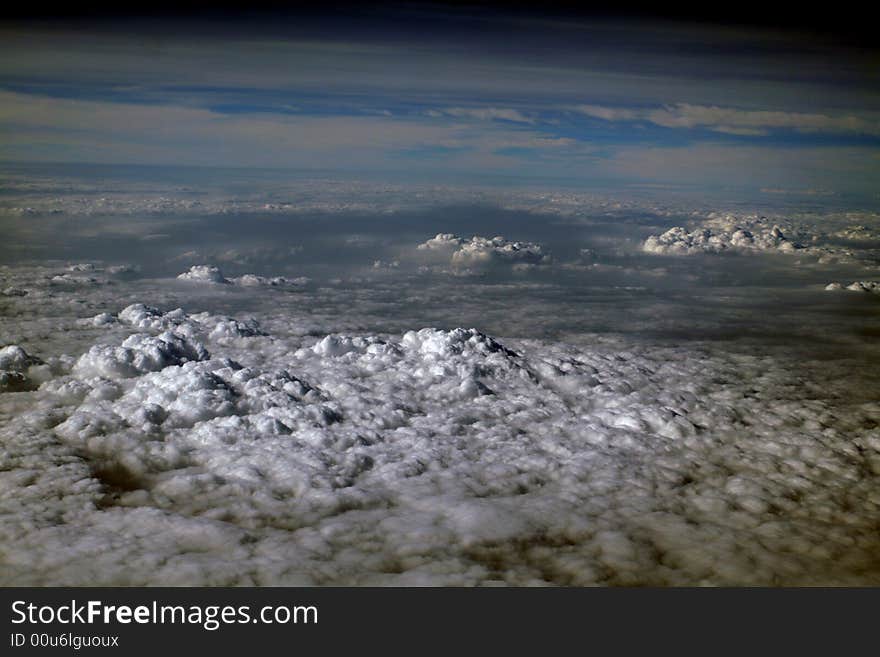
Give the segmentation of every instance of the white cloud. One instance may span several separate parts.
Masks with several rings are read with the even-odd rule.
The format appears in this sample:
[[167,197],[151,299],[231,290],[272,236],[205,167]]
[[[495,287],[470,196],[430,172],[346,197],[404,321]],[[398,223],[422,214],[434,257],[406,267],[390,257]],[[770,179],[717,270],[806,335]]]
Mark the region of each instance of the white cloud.
[[699,221],[693,222],[694,226],[690,230],[682,226],[673,227],[661,234],[649,236],[642,245],[642,250],[647,253],[662,255],[681,255],[735,253],[774,253],[798,256],[797,265],[808,264],[856,264],[865,256],[864,264],[870,263],[870,254],[858,252],[829,240],[824,222],[807,221],[802,218],[787,218],[712,212]]
[[523,265],[533,265],[550,260],[549,256],[545,254],[540,244],[522,241],[510,241],[501,236],[490,238],[475,236],[465,239],[450,233],[441,233],[421,244],[416,248],[422,252],[439,254],[456,269],[480,268],[496,264],[511,264],[515,267]]
[[[627,285],[628,269],[604,260],[597,223],[614,223],[616,243],[642,234],[646,221],[666,227],[684,215],[702,218],[710,236],[729,233],[731,242],[779,245],[823,236],[815,227],[803,233],[773,218],[706,215],[705,207],[618,201],[550,188],[545,190],[420,187],[407,191],[379,184],[365,202],[447,204],[462,199],[566,217],[598,222],[565,233],[590,236],[590,248],[569,295],[543,283],[442,282],[435,288],[380,275],[384,286],[317,284],[295,294],[274,286],[275,277],[242,276],[232,285],[192,285],[148,278],[72,290],[47,283],[55,272],[98,273],[103,265],[73,261],[41,268],[10,265],[0,268],[0,286],[28,295],[4,297],[3,341],[23,347],[0,350],[0,383],[9,386],[0,399],[0,497],[5,507],[1,585],[489,584],[878,584],[876,525],[880,455],[877,406],[871,400],[872,344],[860,352],[851,330],[825,335],[846,340],[845,359],[799,360],[816,349],[775,349],[753,348],[752,336],[737,335],[736,343],[655,341],[646,336],[670,326],[670,307],[690,329],[721,308],[708,325],[735,334],[743,314],[771,300],[779,320],[755,318],[756,325],[801,328],[778,280],[792,281],[796,266],[761,269],[761,257],[739,272],[760,280],[756,287],[704,288],[688,302],[684,287],[665,297],[661,283],[646,292]],[[526,265],[545,253],[540,244],[444,234],[427,241],[417,253],[446,263]],[[875,235],[876,214],[812,218],[828,234]],[[365,194],[364,188],[329,183],[326,194],[341,207]],[[818,273],[814,281],[856,281],[866,291],[875,273]],[[825,327],[856,326],[834,311],[808,315]],[[680,259],[667,262],[671,286],[689,263]],[[284,198],[314,198],[315,188],[298,187]],[[218,305],[235,318],[195,311]],[[332,234],[340,245],[351,235],[351,225]],[[25,224],[47,232],[41,218],[24,217]],[[419,310],[396,313],[401,298]],[[199,270],[209,280],[226,278],[219,272]],[[171,311],[129,302],[141,299]],[[729,299],[748,295],[744,306]]]
[[[80,357],[71,374],[57,374],[39,389],[8,396],[27,409],[13,413],[0,406],[6,536],[0,582],[9,585],[481,584],[500,581],[512,585],[877,584],[874,528],[879,441],[872,431],[878,414],[872,404],[851,403],[844,414],[803,379],[803,363],[754,354],[591,341],[586,345],[494,338],[477,330],[424,328],[394,334],[264,335],[245,320],[133,306],[119,312],[120,322],[87,329],[99,340]],[[846,378],[830,374],[828,399],[844,399]],[[134,325],[143,319],[171,328],[155,337]],[[11,349],[10,363],[26,357]]]
[[29,375],[29,370],[34,366],[42,365],[42,361],[28,354],[24,349],[17,345],[8,345],[0,349],[0,393],[24,391],[36,388],[36,384]]
[[299,277],[291,279],[282,276],[266,277],[249,273],[238,277],[226,278],[223,274],[222,270],[215,266],[203,265],[193,265],[189,270],[178,275],[176,279],[204,284],[215,285],[234,285],[248,288],[271,287],[280,287],[284,288],[301,287],[308,284],[311,280],[306,277]]
[[228,284],[231,282],[224,277],[220,269],[216,266],[202,265],[193,265],[188,271],[180,274],[177,278],[181,280],[193,281],[201,283],[224,284]]
[[689,231],[682,227],[673,227],[660,235],[648,237],[643,246],[644,252],[667,255],[688,255],[698,253],[719,253],[727,251],[775,251],[791,253],[802,247],[785,236],[778,226],[754,231],[735,225],[721,230],[706,228],[700,228]]

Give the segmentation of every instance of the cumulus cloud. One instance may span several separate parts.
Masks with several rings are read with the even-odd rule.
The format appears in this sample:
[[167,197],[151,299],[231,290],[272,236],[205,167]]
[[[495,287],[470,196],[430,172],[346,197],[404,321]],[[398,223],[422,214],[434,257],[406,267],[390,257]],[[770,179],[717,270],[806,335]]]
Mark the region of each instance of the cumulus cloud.
[[[853,402],[842,414],[808,388],[793,387],[797,365],[751,354],[711,354],[668,348],[497,339],[475,329],[419,329],[391,335],[333,333],[309,338],[268,335],[246,319],[132,305],[118,312],[118,323],[102,325],[109,341],[91,345],[68,374],[58,374],[27,394],[27,412],[0,415],[6,536],[0,580],[7,584],[484,584],[812,584],[876,582],[875,479],[880,469],[880,443],[871,432],[877,409]],[[9,348],[0,357],[4,367],[23,368],[28,356]],[[136,331],[115,344],[118,331]]]
[[207,265],[194,265],[189,270],[178,275],[176,279],[200,283],[219,285],[234,285],[242,287],[301,287],[311,282],[308,277],[287,278],[282,276],[268,277],[248,273],[238,277],[226,278],[219,267]]
[[869,250],[859,250],[840,245],[834,238],[839,236],[839,231],[829,234],[826,222],[833,222],[833,218],[827,216],[825,221],[808,221],[806,217],[793,220],[787,217],[710,212],[700,220],[693,222],[696,226],[690,229],[680,226],[676,226],[659,235],[651,235],[643,243],[642,250],[648,253],[666,255],[687,255],[699,253],[720,253],[727,252],[750,253],[773,253],[794,254],[813,257],[818,264],[862,263],[869,266],[874,257]]
[[135,377],[146,372],[159,371],[171,365],[177,365],[192,360],[196,361],[206,359],[209,355],[204,346],[182,335],[169,331],[156,336],[134,334],[128,337],[120,346],[96,345],[80,358],[74,366],[74,372],[84,377],[125,378]]
[[106,279],[93,276],[72,274],[67,272],[55,275],[51,277],[51,282],[55,284],[82,285],[96,285],[106,283]]
[[178,275],[177,279],[203,283],[224,284],[230,284],[230,281],[224,277],[220,269],[216,266],[202,265],[194,265],[188,271]]
[[872,293],[876,295],[880,295],[880,282],[876,281],[856,281],[845,286],[836,282],[828,284],[824,289],[828,291],[841,291],[841,290],[853,292]]
[[245,274],[241,276],[229,279],[233,284],[244,287],[298,287],[306,285],[311,282],[308,277],[298,277],[291,279],[283,276],[267,277],[251,274]]
[[834,236],[845,240],[857,242],[880,242],[880,232],[865,225],[855,224],[841,229],[835,232]]
[[452,233],[441,233],[421,244],[416,248],[423,250],[441,252],[447,252],[451,253],[459,249],[465,242],[465,240]]
[[[819,254],[850,235],[871,234],[878,218],[869,212],[786,212],[767,216],[687,204],[628,201],[560,190],[493,192],[470,188],[458,198],[496,203],[525,221],[555,216],[547,244],[440,232],[417,248],[407,232],[397,253],[376,245],[360,262],[405,270],[410,258],[458,271],[543,265],[549,247],[573,265],[552,273],[566,282],[378,275],[344,285],[320,281],[293,294],[275,293],[297,279],[249,274],[232,277],[201,263],[185,281],[120,276],[110,285],[58,285],[54,275],[104,277],[110,268],[91,263],[0,266],[3,314],[0,363],[0,500],[4,512],[0,583],[14,585],[509,584],[513,585],[880,584],[876,566],[880,416],[872,393],[874,344],[857,342],[865,314],[823,312],[821,303],[784,305],[792,290],[818,290],[830,280],[855,281],[866,291],[875,277],[853,265],[795,269],[799,256],[739,261],[668,259],[661,268],[633,248],[647,234],[680,225],[665,241],[685,252],[756,251]],[[446,187],[404,194],[379,187],[363,204],[388,196],[387,207],[418,207],[454,197]],[[766,335],[784,324],[785,347],[738,335],[736,344],[678,339],[718,330]],[[721,294],[704,279],[734,271],[736,280],[761,280],[757,287],[727,285]],[[846,346],[839,360],[832,349],[811,361],[818,341]],[[357,189],[333,187],[340,208],[357,198]],[[676,288],[673,302],[663,289],[697,277],[700,288]],[[870,240],[851,247],[877,263]],[[651,337],[669,327],[680,330],[671,342]],[[780,313],[760,313],[770,300]],[[339,245],[351,229],[335,233]]]
[[756,234],[744,228],[735,228],[734,230],[714,231],[708,228],[702,228],[690,231],[682,227],[674,227],[660,235],[648,237],[643,246],[645,252],[659,254],[678,254],[683,255],[697,253],[718,253],[729,250],[736,251],[771,251],[792,252],[802,247],[786,237],[777,225]]
[[35,386],[34,382],[29,376],[29,370],[34,366],[43,365],[42,361],[28,354],[24,349],[17,345],[9,345],[0,349],[0,392],[15,392],[28,390]]
[[449,259],[449,263],[457,268],[465,268],[487,266],[495,264],[533,265],[549,261],[549,256],[545,254],[541,245],[536,243],[520,241],[510,241],[500,235],[490,238],[476,236],[466,239],[450,233],[441,233],[417,246],[418,251],[430,254],[437,254]]

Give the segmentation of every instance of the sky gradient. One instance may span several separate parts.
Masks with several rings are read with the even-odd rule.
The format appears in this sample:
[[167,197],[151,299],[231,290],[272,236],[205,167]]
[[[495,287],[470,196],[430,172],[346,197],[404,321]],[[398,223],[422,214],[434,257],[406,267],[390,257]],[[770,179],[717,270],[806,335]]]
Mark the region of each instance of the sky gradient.
[[543,181],[570,180],[610,185],[639,183],[763,189],[812,194],[851,193],[875,198],[880,178],[880,90],[877,51],[847,44],[839,35],[764,28],[608,17],[559,16],[418,6],[350,11],[343,17],[318,14],[195,19],[11,20],[0,24],[0,160],[45,161],[314,169],[386,174],[390,177],[513,176]]

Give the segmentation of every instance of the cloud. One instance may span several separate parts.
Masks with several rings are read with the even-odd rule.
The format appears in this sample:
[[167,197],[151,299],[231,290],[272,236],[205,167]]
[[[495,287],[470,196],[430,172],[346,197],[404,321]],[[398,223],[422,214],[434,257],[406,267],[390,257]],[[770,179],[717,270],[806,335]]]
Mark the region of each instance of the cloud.
[[740,136],[765,136],[769,134],[767,130],[752,128],[739,128],[727,126],[718,126],[710,128],[710,129],[716,132]]
[[[876,408],[842,394],[852,382],[835,368],[827,373],[828,395],[804,376],[805,362],[739,349],[735,352],[589,339],[585,344],[496,338],[472,328],[406,330],[389,334],[337,333],[302,336],[289,334],[290,315],[278,319],[279,332],[261,330],[256,321],[134,304],[118,312],[118,322],[89,328],[92,339],[67,375],[56,371],[38,390],[15,392],[28,411],[0,416],[5,471],[0,483],[6,504],[4,554],[11,567],[0,570],[3,585],[160,585],[361,584],[766,585],[877,584],[875,504],[851,505],[849,496],[876,498]],[[0,352],[0,364],[23,371],[29,356],[16,347]],[[842,365],[823,360],[822,371]]]
[[681,226],[676,226],[659,235],[650,235],[641,246],[645,253],[660,255],[680,255],[739,253],[785,254],[798,256],[797,265],[843,263],[856,264],[866,253],[858,253],[851,248],[828,241],[826,232],[827,226],[796,218],[767,217],[763,215],[741,215],[737,213],[725,213],[711,212],[701,221],[695,222],[691,230]]
[[608,121],[627,121],[639,119],[640,115],[638,111],[630,109],[600,106],[594,105],[580,105],[574,108],[577,111],[591,117],[602,119]]
[[529,242],[508,240],[501,236],[490,238],[475,236],[465,239],[451,233],[441,233],[417,246],[417,250],[426,255],[437,255],[450,263],[455,270],[479,269],[499,264],[509,264],[517,268],[532,266],[549,261],[549,257],[540,244]]
[[218,267],[206,265],[193,265],[189,270],[178,275],[177,279],[204,284],[221,285],[234,285],[253,288],[264,287],[296,287],[308,284],[311,280],[306,277],[298,277],[292,280],[282,276],[268,277],[248,273],[238,277],[226,278]]
[[17,345],[9,345],[0,349],[0,392],[14,392],[30,390],[37,387],[35,383],[28,375],[29,369],[36,365],[42,365],[42,361],[28,354],[24,349]]
[[880,135],[880,120],[848,115],[831,115],[819,113],[786,112],[782,111],[746,110],[730,107],[711,106],[686,103],[678,103],[657,108],[628,108],[587,105],[575,106],[574,110],[591,117],[613,122],[622,121],[644,121],[663,127],[677,129],[688,129],[701,128],[734,135],[762,136],[769,134],[770,130],[792,130],[805,133],[825,132],[862,134],[875,136]]
[[760,192],[766,194],[801,196],[834,196],[835,192],[824,189],[817,188],[797,189],[790,189],[766,187],[760,189]]
[[[592,142],[593,120],[699,130],[701,139],[713,134],[757,138],[780,130],[845,136],[880,134],[876,118],[866,110],[877,106],[877,93],[862,73],[865,56],[772,35],[669,25],[505,25],[491,40],[483,30],[402,32],[397,37],[348,31],[340,24],[317,32],[299,23],[284,30],[213,26],[191,34],[156,24],[43,28],[36,25],[0,26],[0,82],[6,90],[0,97],[3,160],[287,167],[460,175],[501,173],[546,178],[608,179],[608,166],[600,159],[616,160],[620,150],[639,142],[679,138],[658,130],[618,131],[619,143],[605,135]],[[579,105],[587,92],[594,103]]]
[[[400,153],[422,152],[421,162],[435,167],[438,163],[430,149],[453,149],[442,164],[478,167],[502,148],[549,150],[574,145],[571,139],[491,122],[477,128],[452,121],[440,122],[426,118],[355,115],[333,115],[311,116],[263,113],[224,114],[210,109],[172,105],[155,105],[60,98],[0,90],[0,129],[4,134],[4,154],[9,159],[149,163],[209,165],[220,163],[242,166],[331,166],[335,168],[398,166]],[[478,117],[528,120],[513,110],[474,111]],[[493,161],[500,166],[516,165],[516,158],[503,162]]]
[[824,289],[827,291],[839,291],[843,290],[853,292],[872,293],[870,294],[880,295],[880,281],[857,281],[845,286],[836,282],[828,284]]
[[688,231],[682,227],[674,227],[658,236],[649,236],[643,245],[643,250],[648,253],[663,255],[689,255],[699,253],[721,253],[727,251],[777,251],[785,253],[791,253],[802,247],[787,238],[777,225],[755,232],[736,226],[726,230],[714,231],[708,228],[704,228]]
[[202,283],[225,284],[230,284],[230,281],[224,277],[222,272],[217,266],[201,265],[193,265],[188,271],[178,275],[177,279],[192,281]]
[[856,191],[875,188],[880,182],[880,169],[877,165],[877,149],[866,147],[807,147],[803,146],[777,147],[704,142],[686,146],[622,147],[614,150],[602,164],[604,170],[613,175],[629,179],[634,178],[656,182],[670,182],[693,185],[739,185],[760,188],[826,188],[833,186],[833,191]]
[[454,117],[475,119],[484,121],[497,120],[501,120],[519,123],[535,124],[536,120],[515,109],[490,107],[482,107],[468,108],[454,107],[450,108],[429,110],[425,113],[430,117],[450,116]]

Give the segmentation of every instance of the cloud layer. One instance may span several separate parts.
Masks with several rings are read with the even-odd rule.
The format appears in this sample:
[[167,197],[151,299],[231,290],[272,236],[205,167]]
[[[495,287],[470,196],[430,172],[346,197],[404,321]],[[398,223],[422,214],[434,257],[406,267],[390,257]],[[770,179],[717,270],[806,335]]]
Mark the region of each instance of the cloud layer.
[[[303,340],[269,336],[254,323],[205,313],[165,312],[137,303],[118,312],[116,323],[100,322],[109,334],[27,396],[27,412],[2,417],[4,475],[0,481],[7,518],[6,563],[0,574],[5,584],[487,584],[814,584],[875,582],[874,482],[880,463],[880,445],[865,427],[878,416],[873,406],[850,404],[842,417],[829,401],[816,401],[808,390],[778,386],[792,377],[791,364],[753,356],[696,355],[682,350],[588,347],[532,341],[500,341],[473,329],[420,329],[393,336],[333,334]],[[7,346],[2,357],[6,369],[26,366],[20,351]],[[845,501],[855,494],[863,503],[855,508]]]
[[[0,583],[12,585],[880,585],[877,566],[880,454],[876,335],[877,213],[809,206],[776,194],[755,213],[738,197],[728,208],[653,189],[624,198],[561,190],[426,186],[250,179],[242,190],[239,169],[195,188],[179,169],[156,186],[117,178],[102,167],[92,180],[16,174],[4,187],[4,211],[4,254],[25,253],[0,265],[0,549]],[[671,250],[659,255],[642,251],[652,236]],[[852,292],[830,294],[822,287],[844,280]],[[145,216],[159,197],[169,204]]]
[[[26,23],[2,27],[0,66],[0,129],[4,134],[4,159],[38,162],[53,161],[296,168],[382,173],[401,179],[517,175],[540,180],[677,183],[676,171],[695,186],[746,184],[770,188],[853,190],[870,193],[877,187],[880,117],[871,52],[784,33],[668,23],[539,21],[499,15],[487,23],[468,13],[444,12],[441,21],[388,10],[381,22],[356,30],[351,21],[302,17],[290,22],[117,24],[48,27]],[[683,161],[683,166],[661,166],[656,159]],[[747,174],[754,165],[763,169],[753,180]],[[715,152],[707,167],[707,151]]]
[[701,128],[734,135],[753,136],[768,135],[771,130],[792,130],[805,133],[827,132],[834,133],[849,133],[880,136],[880,118],[869,119],[852,115],[833,115],[813,113],[755,110],[679,103],[658,108],[636,109],[590,105],[577,106],[576,110],[588,116],[608,121],[645,121],[662,127],[681,129]]

